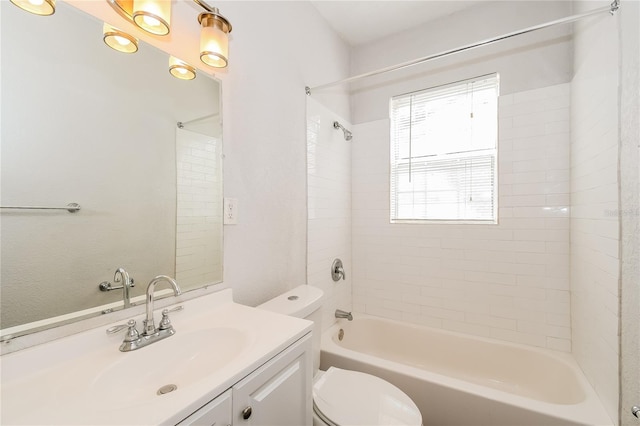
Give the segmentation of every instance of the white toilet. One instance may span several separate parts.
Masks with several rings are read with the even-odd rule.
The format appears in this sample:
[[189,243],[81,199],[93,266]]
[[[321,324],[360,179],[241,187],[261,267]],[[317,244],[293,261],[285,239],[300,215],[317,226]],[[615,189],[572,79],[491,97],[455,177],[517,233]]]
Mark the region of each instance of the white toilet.
[[318,288],[307,285],[301,285],[262,304],[258,308],[314,321],[313,334],[314,377],[313,394],[313,426],[337,426],[356,425],[379,426],[395,425],[410,426],[421,426],[422,421],[421,413],[413,401],[402,391],[390,383],[373,375],[330,367],[326,372],[319,371],[322,309],[321,308],[323,292]]

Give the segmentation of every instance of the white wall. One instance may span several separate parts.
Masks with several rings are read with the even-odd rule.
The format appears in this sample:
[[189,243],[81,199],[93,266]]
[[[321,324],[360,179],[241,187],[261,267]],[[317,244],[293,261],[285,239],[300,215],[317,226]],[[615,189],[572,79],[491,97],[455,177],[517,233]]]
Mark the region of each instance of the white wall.
[[[306,282],[307,197],[306,138],[306,97],[304,88],[348,76],[349,49],[308,2],[238,2],[228,1],[215,4],[233,24],[229,69],[223,80],[223,125],[225,161],[224,174],[225,195],[239,200],[238,225],[224,226],[224,282],[233,286],[235,301],[251,305],[256,305],[288,289]],[[348,117],[348,97],[340,92],[331,92],[319,99],[339,114]]]
[[[572,83],[572,129],[571,194],[572,201],[571,224],[571,270],[573,349],[574,356],[599,395],[612,418],[618,419],[618,368],[619,342],[618,338],[620,259],[619,246],[619,192],[618,169],[619,143],[618,87],[619,81],[618,16],[601,15],[576,24],[574,36],[574,77]],[[604,5],[609,2],[585,2],[576,4],[576,12]]]
[[[405,72],[386,77],[387,81],[364,82],[353,97],[354,118],[357,122],[353,147],[353,214],[354,310],[479,335],[566,351],[571,351],[569,291],[569,139],[571,53],[570,28],[562,27],[507,42],[426,66],[419,72]],[[492,72],[500,72],[501,92],[499,111],[499,225],[389,224],[389,139],[388,118],[388,101],[390,96]],[[570,5],[564,2],[488,2],[417,29],[411,30],[374,44],[357,48],[353,60],[356,70],[389,65],[380,63],[406,60],[487,38],[570,14]],[[390,54],[379,55],[378,48]]]
[[[564,83],[570,81],[572,62],[571,25],[566,25],[518,36],[498,43],[444,58],[393,73],[367,79],[354,85],[352,109],[352,120],[355,124],[381,119],[388,117],[388,99],[392,96],[495,72],[499,72],[501,76],[501,95],[509,94]],[[572,2],[526,1],[488,1],[429,23],[371,43],[354,48],[352,58],[352,71],[354,75],[393,65],[483,40],[570,15]]]
[[621,416],[620,423],[624,425],[636,425],[638,420],[631,414],[631,407],[638,404],[640,400],[640,384],[637,379],[640,375],[640,360],[637,355],[640,351],[640,269],[640,110],[640,2],[625,3],[620,16],[621,38],[621,98],[620,133],[621,145],[620,149],[621,193],[620,205],[621,213],[621,257],[622,261],[621,274],[621,363],[620,367],[621,387]]
[[[343,131],[333,128],[333,122],[338,121],[348,129],[352,128],[350,123],[310,97],[307,100],[307,137],[308,203],[307,269],[308,284],[318,287],[324,291],[323,316],[323,328],[329,328],[335,321],[335,309],[351,311],[352,276],[351,247],[351,151],[352,141],[345,141]],[[331,266],[336,257],[343,261],[346,278],[335,283],[331,276]]]

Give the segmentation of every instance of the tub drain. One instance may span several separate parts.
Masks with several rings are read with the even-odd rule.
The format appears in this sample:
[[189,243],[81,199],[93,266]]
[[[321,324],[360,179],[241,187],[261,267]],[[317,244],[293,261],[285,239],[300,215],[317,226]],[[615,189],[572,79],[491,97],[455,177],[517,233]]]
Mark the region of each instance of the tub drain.
[[178,387],[174,384],[163,385],[157,392],[157,395],[161,395],[169,393],[175,391],[177,388]]

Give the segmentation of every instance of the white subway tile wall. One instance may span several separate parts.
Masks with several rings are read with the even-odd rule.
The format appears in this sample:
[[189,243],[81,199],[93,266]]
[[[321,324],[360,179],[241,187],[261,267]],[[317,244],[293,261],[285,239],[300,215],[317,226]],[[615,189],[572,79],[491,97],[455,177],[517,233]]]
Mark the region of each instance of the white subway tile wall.
[[563,84],[499,97],[499,225],[415,224],[389,224],[389,129],[388,119],[356,125],[354,131],[352,170],[353,306],[356,311],[465,333],[571,352],[570,295],[569,291],[570,167],[570,84]]
[[[352,276],[351,241],[351,143],[359,137],[355,134],[352,141],[346,141],[342,131],[333,128],[333,122],[337,121],[350,130],[352,125],[311,98],[307,98],[307,132],[308,226],[307,249],[307,284],[318,287],[324,291],[323,316],[323,328],[329,328],[335,321],[334,313],[336,309],[351,311],[351,289]],[[331,277],[331,267],[335,258],[342,259],[347,279],[334,282]]]
[[220,157],[222,144],[220,139],[185,130],[178,130],[176,137],[177,177],[176,249],[176,279],[180,285],[186,288],[204,283],[216,283],[222,281],[222,247],[221,242],[222,223],[221,186],[222,174]]
[[[619,124],[618,89],[619,61],[617,48],[619,35],[616,20],[601,19],[591,23],[576,23],[574,41],[574,78],[572,82],[572,114],[571,141],[572,163],[571,186],[572,209],[571,216],[571,291],[573,346],[573,354],[601,399],[611,418],[618,419],[619,298],[620,263],[619,246],[619,179],[618,174]],[[592,9],[593,2],[577,2],[576,12]]]

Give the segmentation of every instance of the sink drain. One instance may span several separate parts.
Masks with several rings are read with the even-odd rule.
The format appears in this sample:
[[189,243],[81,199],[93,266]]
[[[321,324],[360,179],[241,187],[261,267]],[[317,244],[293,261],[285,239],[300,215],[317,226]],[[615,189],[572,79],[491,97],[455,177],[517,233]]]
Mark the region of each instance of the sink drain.
[[163,385],[157,392],[157,395],[161,395],[169,393],[174,391],[177,389],[177,385],[173,384]]

